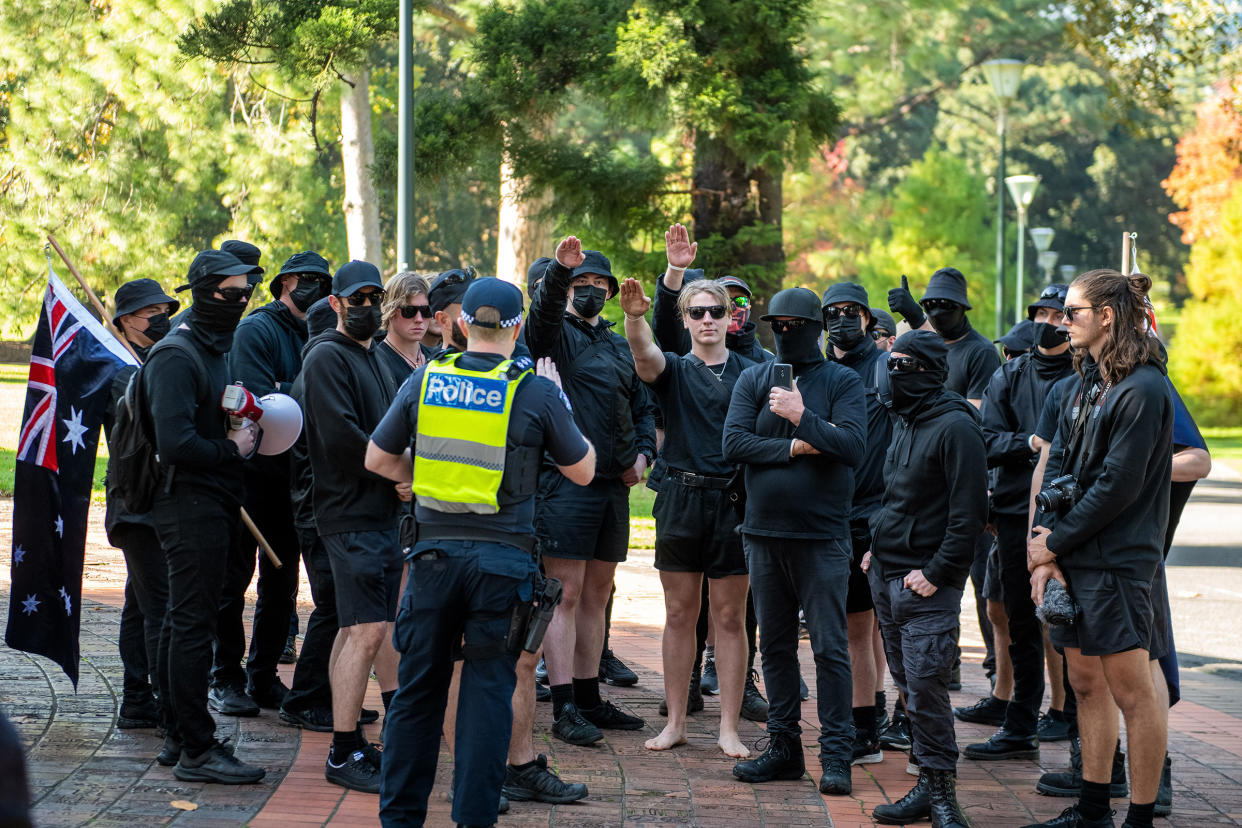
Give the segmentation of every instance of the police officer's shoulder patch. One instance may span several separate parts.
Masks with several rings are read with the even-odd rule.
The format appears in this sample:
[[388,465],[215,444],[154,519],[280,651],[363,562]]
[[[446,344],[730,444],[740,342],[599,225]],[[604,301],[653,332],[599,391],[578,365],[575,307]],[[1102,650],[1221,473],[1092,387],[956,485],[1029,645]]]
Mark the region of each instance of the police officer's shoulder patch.
[[561,401],[564,405],[567,411],[571,413],[573,412],[573,409],[569,399],[562,389],[557,388],[558,394]]
[[530,357],[526,356],[522,356],[513,359],[506,373],[510,380],[515,379],[525,372],[534,368],[534,364]]

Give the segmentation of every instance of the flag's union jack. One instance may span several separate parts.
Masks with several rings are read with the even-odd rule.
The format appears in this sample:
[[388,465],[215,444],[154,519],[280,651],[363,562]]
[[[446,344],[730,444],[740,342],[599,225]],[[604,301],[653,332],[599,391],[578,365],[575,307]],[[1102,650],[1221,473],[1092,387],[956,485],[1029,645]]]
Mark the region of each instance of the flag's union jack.
[[18,459],[42,466],[54,472],[58,471],[56,444],[57,387],[55,374],[56,362],[67,349],[84,324],[66,308],[53,285],[45,296],[44,311],[49,322],[50,337],[36,336],[31,359],[28,386],[28,396],[34,398],[41,395],[21,429],[17,452]]

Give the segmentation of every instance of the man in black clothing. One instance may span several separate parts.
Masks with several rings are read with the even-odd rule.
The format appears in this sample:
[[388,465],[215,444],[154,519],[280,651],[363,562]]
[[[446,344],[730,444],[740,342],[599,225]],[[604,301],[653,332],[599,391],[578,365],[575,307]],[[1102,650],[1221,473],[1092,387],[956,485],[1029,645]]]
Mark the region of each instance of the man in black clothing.
[[[219,712],[230,715],[256,715],[259,707],[279,709],[288,690],[275,672],[286,643],[290,618],[296,609],[299,552],[290,499],[289,452],[273,456],[257,456],[245,467],[246,491],[245,508],[283,565],[278,570],[257,547],[247,544],[240,559],[230,560],[220,615],[220,626],[209,703]],[[257,308],[239,323],[228,358],[231,381],[240,382],[257,398],[272,393],[288,394],[301,368],[301,352],[306,342],[306,310],[330,290],[328,263],[316,253],[307,250],[290,257],[269,284],[275,300]],[[259,575],[251,641],[244,672],[241,665],[245,642],[243,619],[245,593],[254,575],[257,554]]]
[[453,350],[464,351],[468,342],[457,328],[456,320],[460,315],[462,300],[467,289],[476,277],[472,267],[463,269],[456,268],[439,273],[430,283],[427,298],[433,317],[428,326],[427,338],[439,339],[431,358],[436,358]]
[[[867,419],[862,383],[852,370],[824,359],[822,347],[823,319],[819,295],[804,288],[792,288],[775,294],[763,319],[773,324],[777,362],[753,365],[745,370],[734,387],[723,434],[724,460],[744,465],[746,502],[742,533],[759,627],[765,684],[769,694],[768,749],[758,758],[737,763],[733,775],[748,782],[801,778],[805,771],[800,735],[801,704],[798,682],[798,606],[804,611],[815,662],[820,733],[821,792],[840,796],[852,790],[850,767],[853,755],[853,736],[850,718],[851,680],[846,638],[846,597],[850,563],[849,514],[854,485],[853,470],[865,461]],[[790,388],[775,385],[773,365],[792,365]]]
[[229,379],[225,357],[258,277],[255,268],[222,251],[202,251],[191,262],[187,282],[195,300],[179,326],[152,349],[142,373],[163,479],[150,512],[168,564],[169,607],[161,640],[160,662],[168,664],[170,702],[175,719],[166,730],[165,745],[157,761],[174,767],[176,778],[192,782],[255,783],[265,775],[263,769],[239,761],[231,750],[215,740],[215,725],[207,706],[208,683],[226,560],[241,543],[240,503],[244,492],[243,462],[254,450],[256,430],[250,425],[231,431],[219,399]]
[[957,750],[948,688],[953,662],[963,588],[987,513],[986,455],[976,410],[943,385],[947,367],[947,348],[942,338],[928,331],[911,331],[897,338],[888,365],[893,411],[898,418],[884,468],[885,491],[880,508],[871,516],[872,546],[867,568],[891,672],[906,700],[913,738],[912,755],[921,772],[916,786],[897,802],[876,807],[874,817],[882,823],[901,824],[929,819],[936,828],[963,828],[966,824],[955,796]]
[[1030,598],[1030,581],[1026,561],[1027,515],[1031,476],[1039,451],[1035,436],[1042,405],[1052,386],[1073,371],[1068,339],[1060,328],[1068,285],[1052,283],[1028,309],[1034,340],[1034,349],[1006,362],[993,376],[984,395],[981,413],[989,466],[995,469],[992,500],[1004,617],[1007,621],[1010,661],[1013,667],[1013,699],[993,696],[1004,715],[1002,728],[985,743],[967,745],[964,755],[973,759],[1038,759],[1037,725],[1044,688],[1044,635]]
[[1112,823],[1109,805],[1111,766],[1118,736],[1117,707],[1125,718],[1131,769],[1131,804],[1124,824],[1130,828],[1150,828],[1167,744],[1166,710],[1153,680],[1150,661],[1165,632],[1153,626],[1152,589],[1159,570],[1169,514],[1172,458],[1173,405],[1158,341],[1147,336],[1144,301],[1152,283],[1148,277],[1098,269],[1079,276],[1069,287],[1064,315],[1081,381],[1063,408],[1048,465],[1047,481],[1068,474],[1076,479],[1079,495],[1067,494],[1061,506],[1043,517],[1056,527],[1036,526],[1027,546],[1035,602],[1041,604],[1048,579],[1061,580],[1082,610],[1072,627],[1052,626],[1052,641],[1066,653],[1069,679],[1077,697],[1084,781],[1079,802],[1045,825],[1101,827]]
[[855,734],[853,764],[870,764],[882,761],[878,726],[880,713],[887,708],[882,691],[886,664],[876,645],[879,636],[869,582],[861,567],[862,559],[870,547],[869,517],[878,508],[884,487],[883,462],[892,434],[891,416],[877,394],[876,369],[884,354],[868,334],[873,322],[865,289],[859,284],[844,282],[830,287],[824,294],[822,309],[833,360],[857,372],[864,388],[867,418],[867,443],[865,459],[855,471],[853,501],[850,511],[851,566],[846,602],[846,616],[853,691],[853,717]]
[[877,308],[869,308],[872,321],[869,334],[881,351],[889,352],[896,337],[897,328],[895,321],[888,311]]
[[[118,642],[123,670],[123,695],[117,723],[118,728],[154,728],[168,720],[167,670],[158,670],[159,641],[167,607],[168,578],[166,561],[150,517],[128,512],[114,491],[106,487],[105,531],[111,544],[121,549],[126,560],[127,574]],[[119,286],[115,294],[116,308],[112,324],[121,331],[140,359],[144,359],[152,346],[170,331],[169,315],[177,311],[181,303],[166,294],[158,283],[150,279],[138,279]],[[110,436],[117,407],[137,367],[127,366],[118,372],[112,383],[110,407],[104,422],[105,433]],[[152,691],[160,693],[158,701]]]
[[391,384],[374,354],[373,337],[379,329],[383,288],[378,269],[368,262],[352,261],[341,266],[333,277],[330,304],[338,316],[337,328],[324,332],[307,352],[303,367],[307,443],[312,473],[315,522],[329,556],[335,587],[339,631],[331,673],[334,736],[324,775],[335,784],[370,793],[379,793],[379,755],[363,739],[357,724],[372,665],[386,700],[396,688],[396,656],[390,640],[403,566],[397,531],[399,503],[410,498],[408,485],[397,485],[365,469],[364,462],[369,435],[387,410],[392,398]]
[[544,466],[537,502],[535,525],[547,576],[561,580],[565,591],[546,635],[545,655],[553,697],[556,737],[573,744],[591,744],[603,738],[599,728],[638,730],[645,724],[640,718],[626,714],[599,696],[599,666],[604,643],[606,610],[617,563],[626,558],[629,534],[629,488],[639,483],[656,450],[650,397],[636,375],[627,344],[600,315],[605,303],[619,288],[607,258],[597,251],[583,251],[579,240],[572,236],[562,240],[535,292],[524,334],[533,359],[553,358],[579,427],[596,448],[597,475],[587,487],[572,486],[552,466]]

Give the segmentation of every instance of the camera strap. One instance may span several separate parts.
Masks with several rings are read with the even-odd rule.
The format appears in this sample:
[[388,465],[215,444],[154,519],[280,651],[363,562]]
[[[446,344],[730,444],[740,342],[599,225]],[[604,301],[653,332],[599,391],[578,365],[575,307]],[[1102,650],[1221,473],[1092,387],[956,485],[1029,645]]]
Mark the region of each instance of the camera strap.
[[[1098,383],[1094,383],[1091,389],[1084,394],[1086,379],[1084,378],[1076,395],[1071,413],[1072,424],[1069,439],[1066,445],[1065,456],[1071,458],[1073,469],[1070,473],[1078,480],[1089,453],[1086,449],[1086,434],[1098,417],[1113,383],[1110,379],[1102,388]],[[1063,461],[1061,470],[1064,474],[1066,465]]]

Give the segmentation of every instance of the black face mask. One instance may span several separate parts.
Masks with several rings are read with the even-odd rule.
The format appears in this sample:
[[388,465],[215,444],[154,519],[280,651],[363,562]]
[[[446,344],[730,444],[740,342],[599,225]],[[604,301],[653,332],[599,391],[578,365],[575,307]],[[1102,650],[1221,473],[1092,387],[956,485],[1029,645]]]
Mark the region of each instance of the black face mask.
[[850,318],[842,314],[835,319],[829,321],[827,325],[828,339],[835,346],[844,351],[849,351],[859,344],[865,337],[863,329],[863,321],[861,316]]
[[607,296],[607,291],[603,288],[592,286],[575,286],[574,289],[573,307],[584,319],[590,319],[600,314],[604,306]]
[[344,326],[346,334],[352,339],[361,342],[372,338],[379,329],[382,317],[381,308],[377,305],[368,305],[360,307],[347,306]]
[[965,315],[965,309],[961,306],[957,306],[951,309],[938,308],[926,311],[926,315],[930,322],[933,329],[947,341],[959,339],[970,331],[970,324]]
[[153,342],[157,342],[170,332],[170,321],[168,313],[162,313],[147,318],[147,326],[143,332],[144,335]]
[[299,280],[296,287],[290,291],[290,299],[299,312],[304,313],[317,301],[329,294],[327,283],[317,281],[308,283]]
[[774,333],[777,361],[790,364],[795,367],[819,363],[824,359],[819,342],[822,327],[816,323],[811,323],[782,333]]
[[909,417],[919,412],[932,397],[938,394],[943,387],[943,379],[938,372],[917,371],[909,373],[889,373],[889,380],[891,387],[893,411],[901,416]]
[[1035,336],[1036,344],[1045,349],[1053,349],[1062,345],[1068,341],[1068,330],[1045,322],[1035,323],[1036,332]]
[[220,353],[226,353],[231,347],[234,332],[247,307],[247,301],[229,301],[215,297],[214,293],[218,283],[191,288],[194,301],[191,310],[191,327],[202,341],[213,351]]

